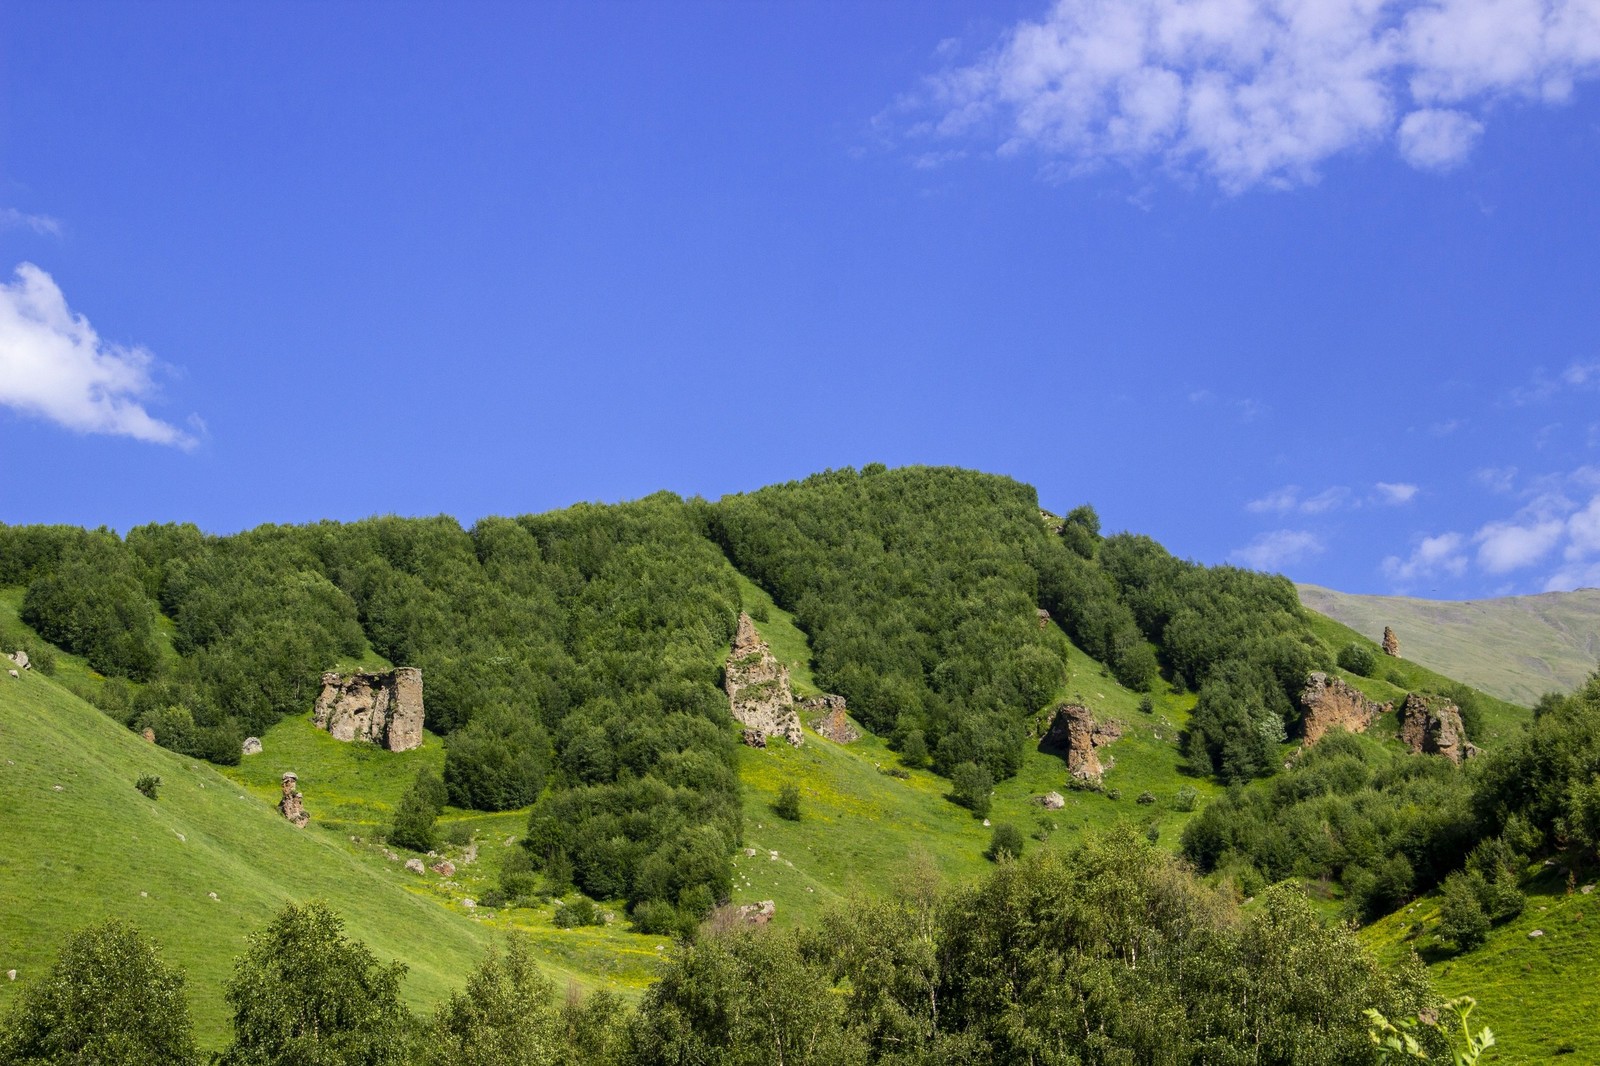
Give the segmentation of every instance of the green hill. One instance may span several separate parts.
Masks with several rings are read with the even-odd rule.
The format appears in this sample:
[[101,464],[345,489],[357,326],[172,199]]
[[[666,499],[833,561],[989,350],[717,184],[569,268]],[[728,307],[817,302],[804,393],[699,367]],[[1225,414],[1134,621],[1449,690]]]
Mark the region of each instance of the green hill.
[[1438,601],[1401,597],[1347,594],[1311,585],[1297,585],[1303,604],[1343,623],[1375,641],[1380,639],[1385,625],[1393,628],[1401,641],[1401,655],[1501,698],[1531,706],[1542,693],[1575,689],[1600,664],[1600,589],[1465,601]]

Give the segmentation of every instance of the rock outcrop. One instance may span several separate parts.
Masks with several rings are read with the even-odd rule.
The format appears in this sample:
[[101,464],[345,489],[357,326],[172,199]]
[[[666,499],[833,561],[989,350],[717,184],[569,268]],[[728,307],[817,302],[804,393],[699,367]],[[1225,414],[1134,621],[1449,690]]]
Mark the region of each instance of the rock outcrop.
[[1467,738],[1458,706],[1446,698],[1410,693],[1399,711],[1399,737],[1414,753],[1443,755],[1458,764],[1478,754],[1478,749]]
[[1301,695],[1303,745],[1310,748],[1331,729],[1363,734],[1380,714],[1393,710],[1393,703],[1378,704],[1341,679],[1319,671],[1310,673]]
[[740,906],[737,911],[738,918],[749,925],[764,925],[769,923],[775,915],[776,907],[775,900],[764,900],[757,903]]
[[1051,620],[1051,615],[1045,608],[1036,608],[1036,616],[1039,629],[1043,630],[1047,628]]
[[1382,637],[1382,650],[1386,655],[1399,658],[1400,654],[1400,645],[1397,637],[1392,628],[1385,626]]
[[[803,744],[803,733],[795,705],[787,668],[777,661],[747,614],[741,612],[731,652],[726,664],[724,684],[733,717],[747,727],[743,737],[748,745],[764,747],[768,737],[781,736],[794,746]],[[751,743],[758,737],[761,743]]]
[[859,731],[848,721],[846,701],[842,695],[824,694],[800,701],[799,707],[806,712],[821,712],[810,721],[811,729],[819,735],[836,743],[845,744],[852,743],[860,738]]
[[245,756],[257,755],[262,753],[263,749],[262,743],[259,738],[253,737],[248,737],[243,742],[241,746],[241,754]]
[[344,741],[364,740],[397,752],[413,749],[421,745],[424,721],[422,676],[419,668],[401,667],[384,673],[357,673],[346,675],[330,672],[322,675],[322,689],[315,703],[314,723],[338,739]]
[[278,808],[283,817],[298,828],[303,828],[309,823],[309,816],[304,809],[303,798],[297,787],[297,775],[291,771],[282,775],[282,795]]
[[1059,810],[1065,807],[1065,799],[1059,792],[1051,791],[1035,798],[1035,802],[1047,810]]
[[10,660],[15,663],[18,668],[22,670],[26,670],[31,669],[31,662],[25,650],[17,649],[9,655]]
[[1121,737],[1121,728],[1117,723],[1109,721],[1097,723],[1088,708],[1075,704],[1063,704],[1056,709],[1047,731],[1039,746],[1040,751],[1061,756],[1066,760],[1069,773],[1074,780],[1091,785],[1098,785],[1114,760],[1108,760],[1109,765],[1103,765],[1096,750]]
[[145,742],[152,744],[156,743],[156,736],[153,728],[147,727],[142,730],[141,735]]

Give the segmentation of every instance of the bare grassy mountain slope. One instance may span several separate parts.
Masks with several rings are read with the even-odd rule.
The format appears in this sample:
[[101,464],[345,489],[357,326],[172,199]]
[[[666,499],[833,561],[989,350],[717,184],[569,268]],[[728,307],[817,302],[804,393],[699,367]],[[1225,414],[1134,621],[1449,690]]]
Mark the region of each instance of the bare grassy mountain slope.
[[1530,706],[1544,692],[1574,690],[1600,663],[1600,589],[1465,601],[1435,601],[1412,598],[1348,594],[1312,585],[1297,585],[1303,604],[1378,641],[1387,625],[1399,636],[1401,656],[1502,698]]

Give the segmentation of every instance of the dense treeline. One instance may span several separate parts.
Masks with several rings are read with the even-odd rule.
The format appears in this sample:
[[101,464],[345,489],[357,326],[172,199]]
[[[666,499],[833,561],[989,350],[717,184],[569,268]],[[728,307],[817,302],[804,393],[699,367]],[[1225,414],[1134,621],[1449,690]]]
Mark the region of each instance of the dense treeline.
[[998,779],[1013,775],[1020,764],[1025,716],[1046,704],[1064,679],[1065,663],[1035,621],[1039,583],[1029,555],[1042,549],[1046,538],[1034,489],[1007,479],[960,470],[869,466],[859,474],[847,468],[721,500],[714,509],[717,534],[737,566],[764,586],[810,635],[818,683],[845,696],[854,714],[874,731],[891,735],[903,754],[931,756],[934,766],[947,776],[971,762]]
[[[1343,926],[1324,924],[1294,889],[1274,889],[1246,915],[1198,881],[1170,856],[1131,834],[1112,834],[1002,868],[979,884],[948,891],[914,871],[891,897],[838,910],[811,931],[779,932],[734,926],[684,943],[635,1011],[606,994],[560,1000],[518,936],[493,951],[429,1020],[411,1017],[398,1001],[404,966],[375,959],[323,905],[288,905],[251,939],[226,989],[235,1033],[219,1059],[227,1066],[433,1064],[480,1066],[867,1066],[1024,1066],[1178,1066],[1313,1066],[1377,1061],[1363,1010],[1401,1017],[1438,1007],[1418,963],[1384,973]],[[181,994],[182,979],[139,934],[114,921],[79,934],[48,978],[24,989],[0,1028],[0,1066],[66,1061],[190,1064],[198,1061]],[[1448,1061],[1437,1031],[1423,1030],[1424,1048],[1439,1061]],[[69,1010],[92,995],[96,1009]]]
[[1333,732],[1296,760],[1292,770],[1251,789],[1236,788],[1204,809],[1184,830],[1183,851],[1202,871],[1224,870],[1245,892],[1288,877],[1341,881],[1353,917],[1371,919],[1392,911],[1413,896],[1444,883],[1458,946],[1470,947],[1490,925],[1521,913],[1520,881],[1534,857],[1561,852],[1568,867],[1600,861],[1600,676],[1599,672],[1574,694],[1545,697],[1525,731],[1458,768],[1445,758],[1399,756],[1369,739]]
[[[0,528],[0,582],[26,585],[23,619],[114,680],[90,696],[135,729],[152,728],[159,744],[187,754],[236,764],[244,736],[262,732],[286,714],[309,712],[324,670],[377,655],[423,669],[428,727],[447,736],[443,782],[450,803],[493,811],[532,805],[530,865],[549,868],[553,890],[576,886],[599,898],[625,898],[652,928],[668,932],[695,922],[726,896],[732,879],[728,858],[741,833],[733,744],[719,673],[740,602],[734,574],[705,532],[704,506],[663,494],[619,507],[581,506],[548,515],[484,520],[468,532],[448,518],[264,527],[231,537],[210,537],[189,525],[139,526],[126,536],[56,527]],[[424,839],[430,802],[406,814],[412,840]],[[170,652],[163,652],[158,619],[171,619]]]

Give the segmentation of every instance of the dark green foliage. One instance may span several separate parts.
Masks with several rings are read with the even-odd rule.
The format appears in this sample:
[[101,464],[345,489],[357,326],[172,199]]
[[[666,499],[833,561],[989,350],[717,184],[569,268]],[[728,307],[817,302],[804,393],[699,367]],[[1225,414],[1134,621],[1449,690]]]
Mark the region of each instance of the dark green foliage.
[[722,500],[711,511],[716,533],[738,567],[761,583],[810,635],[819,685],[846,696],[853,713],[871,729],[906,739],[919,730],[936,768],[947,774],[967,760],[982,764],[996,779],[1011,776],[1020,763],[1023,718],[1047,704],[1064,678],[1064,662],[1036,621],[1039,581],[1031,563],[1049,541],[1033,490],[1008,479],[943,468],[906,468],[867,475],[844,469]]
[[1520,736],[1482,758],[1473,804],[1488,836],[1504,829],[1509,842],[1517,837],[1553,841],[1569,834],[1592,857],[1600,857],[1600,766],[1600,675],[1599,671],[1571,696],[1542,701],[1535,719]]
[[952,801],[971,810],[977,817],[985,817],[989,812],[992,801],[993,779],[985,768],[969,761],[957,767],[951,774],[952,788],[951,797]]
[[1003,859],[1016,859],[1022,854],[1025,839],[1020,829],[1009,823],[999,823],[994,826],[990,843],[983,854],[988,860],[997,862]]
[[1337,661],[1339,668],[1349,672],[1367,677],[1373,676],[1377,661],[1376,654],[1367,646],[1357,643],[1352,643],[1339,650]]
[[580,897],[575,901],[557,906],[552,921],[559,928],[573,928],[583,926],[595,926],[603,924],[603,915],[590,899]]
[[49,643],[34,636],[19,626],[0,625],[0,656],[7,656],[16,651],[21,651],[27,655],[31,668],[47,676],[54,676],[57,664],[55,650]]
[[66,942],[55,965],[43,979],[25,985],[0,1025],[0,1062],[8,1066],[60,1066],[79,1063],[100,1066],[187,1066],[200,1061],[192,1032],[182,973],[162,961],[154,945],[128,924],[114,919],[81,930]]
[[147,774],[139,777],[136,781],[134,787],[149,799],[156,800],[158,791],[161,784],[161,777]]
[[428,852],[435,844],[434,822],[444,806],[447,796],[444,782],[433,772],[425,768],[419,770],[412,784],[400,798],[388,835],[388,840],[391,844],[418,852]]
[[502,711],[480,714],[447,738],[443,782],[452,801],[460,807],[482,810],[505,810],[530,805],[543,790],[551,764],[551,740],[536,718],[527,713]]
[[234,1042],[221,1054],[220,1066],[398,1066],[406,1060],[410,1019],[399,998],[400,983],[406,968],[402,963],[379,964],[363,944],[345,937],[342,920],[321,902],[286,905],[264,929],[252,935],[227,987],[227,999],[233,1010]]
[[1469,875],[1457,872],[1447,878],[1442,889],[1439,916],[1439,932],[1441,937],[1455,944],[1459,951],[1469,951],[1481,944],[1488,934],[1491,923]]
[[1412,895],[1439,883],[1471,848],[1476,833],[1469,778],[1446,760],[1395,756],[1347,733],[1330,733],[1299,759],[1294,768],[1254,788],[1235,790],[1208,805],[1183,830],[1183,853],[1202,870],[1245,870],[1269,883],[1292,877],[1343,880],[1355,915],[1370,918],[1385,913]]
[[781,786],[778,796],[773,805],[774,812],[786,820],[797,821],[801,818],[801,803],[799,787],[790,783]]
[[35,577],[28,585],[19,616],[47,640],[86,658],[90,666],[101,673],[141,680],[156,674],[162,659],[155,626],[157,612],[145,592],[141,565],[110,532],[83,533],[63,552],[57,565]]

